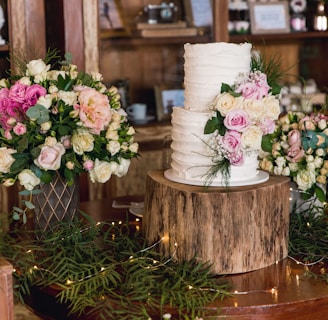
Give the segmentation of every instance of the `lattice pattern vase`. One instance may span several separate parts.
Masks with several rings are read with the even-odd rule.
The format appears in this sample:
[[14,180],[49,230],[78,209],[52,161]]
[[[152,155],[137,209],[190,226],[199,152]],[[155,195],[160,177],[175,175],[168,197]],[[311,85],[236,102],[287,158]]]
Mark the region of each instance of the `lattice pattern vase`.
[[35,230],[40,231],[53,230],[60,221],[72,221],[79,210],[79,180],[77,177],[74,185],[68,186],[66,181],[58,173],[50,184],[43,184],[40,188],[43,192],[35,196],[33,202],[35,206],[34,213],[34,226]]

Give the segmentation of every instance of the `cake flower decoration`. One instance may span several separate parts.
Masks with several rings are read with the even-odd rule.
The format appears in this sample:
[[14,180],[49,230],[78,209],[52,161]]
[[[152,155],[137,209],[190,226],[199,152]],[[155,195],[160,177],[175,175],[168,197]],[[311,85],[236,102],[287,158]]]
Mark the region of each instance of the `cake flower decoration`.
[[258,153],[261,148],[262,137],[273,132],[275,128],[275,122],[278,118],[280,111],[279,101],[277,96],[280,92],[280,86],[276,83],[279,78],[278,67],[278,63],[269,62],[275,66],[268,75],[264,72],[268,70],[260,55],[252,56],[252,66],[249,73],[240,73],[232,86],[223,83],[221,87],[221,91],[207,107],[216,113],[208,120],[204,129],[204,134],[214,134],[207,145],[211,154],[213,165],[206,174],[206,185],[210,185],[212,180],[219,171],[222,174],[225,184],[229,186],[230,166],[240,166],[244,164],[245,157],[253,153]]

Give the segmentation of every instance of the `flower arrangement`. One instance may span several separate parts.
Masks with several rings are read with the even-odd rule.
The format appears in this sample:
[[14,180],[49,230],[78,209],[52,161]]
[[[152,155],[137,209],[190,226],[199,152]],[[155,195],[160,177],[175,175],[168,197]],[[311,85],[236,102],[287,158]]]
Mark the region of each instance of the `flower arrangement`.
[[240,73],[232,87],[224,82],[221,87],[221,91],[209,105],[210,110],[215,111],[215,115],[207,121],[204,131],[205,134],[214,134],[208,144],[211,154],[213,165],[207,173],[206,182],[209,185],[217,173],[220,171],[227,186],[229,183],[230,171],[230,165],[239,166],[243,165],[245,158],[252,153],[258,153],[261,148],[262,137],[273,132],[275,128],[275,120],[277,120],[280,113],[279,101],[277,96],[280,92],[280,87],[277,83],[279,79],[278,64],[278,60],[271,60],[267,66],[260,55],[252,56],[252,65],[249,73]]
[[260,155],[260,168],[277,175],[289,176],[293,182],[295,182],[300,190],[304,191],[304,196],[309,197],[316,195],[321,202],[325,202],[325,195],[320,185],[326,184],[328,171],[328,116],[321,113],[314,113],[310,115],[306,115],[300,112],[289,112],[281,116],[277,122],[275,131],[263,139],[262,146],[264,153]]
[[[88,73],[78,72],[77,67],[70,63],[69,57],[63,62],[59,62],[56,52],[48,52],[45,59],[33,60],[22,66],[19,71],[20,75],[13,78],[0,80],[0,182],[6,186],[11,186],[17,181],[28,191],[33,191],[40,183],[50,183],[57,172],[66,180],[69,185],[73,184],[74,178],[84,172],[88,173],[91,181],[103,183],[109,180],[112,174],[122,176],[127,173],[130,163],[130,159],[138,156],[138,144],[134,142],[135,129],[127,122],[127,115],[120,105],[120,97],[116,87],[106,88],[99,73]],[[56,61],[52,66],[49,61]]]

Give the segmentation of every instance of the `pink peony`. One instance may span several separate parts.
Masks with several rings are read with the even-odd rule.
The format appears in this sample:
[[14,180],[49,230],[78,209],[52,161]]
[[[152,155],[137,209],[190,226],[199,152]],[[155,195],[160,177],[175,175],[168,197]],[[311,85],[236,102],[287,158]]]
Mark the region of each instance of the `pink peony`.
[[81,88],[81,90],[78,98],[79,104],[75,105],[74,108],[79,111],[79,117],[84,126],[91,129],[91,133],[98,134],[107,127],[111,119],[111,112],[108,97],[104,95],[92,88],[84,87],[86,88]]
[[248,99],[252,99],[259,100],[268,95],[270,88],[267,82],[267,79],[266,74],[259,72],[253,72],[251,73],[250,73],[248,81],[242,83],[237,87],[236,92],[241,94],[244,98]]
[[240,132],[244,132],[251,124],[250,120],[246,112],[241,109],[234,109],[227,113],[227,114],[224,120],[224,124],[227,129],[234,130]]
[[41,96],[45,96],[47,93],[46,89],[43,87],[37,84],[32,84],[34,85],[30,86],[26,89],[26,93],[24,103],[22,104],[22,108],[25,113],[28,109],[36,104],[38,100]]
[[225,134],[221,139],[221,143],[224,149],[229,153],[234,153],[241,149],[241,135],[240,133],[236,131],[228,130]]
[[10,88],[9,93],[9,98],[19,104],[23,104],[25,101],[26,89],[27,91],[28,86],[19,82],[17,82]]

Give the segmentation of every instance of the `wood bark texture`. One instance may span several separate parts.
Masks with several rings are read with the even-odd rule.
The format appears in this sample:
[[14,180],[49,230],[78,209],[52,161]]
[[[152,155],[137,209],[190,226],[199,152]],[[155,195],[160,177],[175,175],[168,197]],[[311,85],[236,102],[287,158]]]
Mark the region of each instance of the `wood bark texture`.
[[166,256],[174,257],[179,262],[187,261],[195,257],[198,261],[211,263],[213,274],[230,274],[241,273],[259,269],[270,265],[285,258],[288,253],[289,207],[289,178],[273,176],[265,183],[249,186],[225,188],[221,187],[213,187],[191,186],[170,181],[165,178],[162,170],[148,172],[145,199],[145,211],[143,221],[143,231],[147,241],[151,244],[163,239],[159,246],[160,253]]

